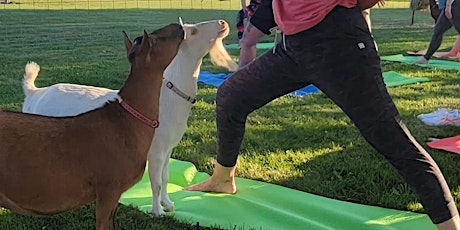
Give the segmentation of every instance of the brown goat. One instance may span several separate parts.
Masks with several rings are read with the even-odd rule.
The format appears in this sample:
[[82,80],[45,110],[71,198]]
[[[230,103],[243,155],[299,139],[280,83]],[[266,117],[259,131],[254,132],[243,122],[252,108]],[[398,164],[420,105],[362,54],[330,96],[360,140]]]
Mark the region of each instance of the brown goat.
[[171,24],[149,34],[145,33],[132,42],[124,32],[125,44],[128,58],[131,64],[131,71],[119,94],[119,102],[110,102],[98,109],[74,117],[56,118],[5,111],[0,111],[0,207],[4,207],[16,213],[31,215],[46,215],[59,213],[74,209],[96,200],[96,229],[113,229],[113,217],[121,194],[141,179],[144,171],[148,152],[158,119],[159,99],[163,73],[176,54],[185,33],[179,24]]

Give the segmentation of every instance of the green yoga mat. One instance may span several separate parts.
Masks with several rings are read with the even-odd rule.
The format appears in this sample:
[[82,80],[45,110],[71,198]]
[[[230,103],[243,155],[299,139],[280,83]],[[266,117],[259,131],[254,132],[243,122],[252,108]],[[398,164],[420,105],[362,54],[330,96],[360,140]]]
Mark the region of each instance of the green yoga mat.
[[397,72],[393,71],[389,71],[387,72],[383,72],[383,78],[385,83],[387,87],[391,87],[405,85],[429,81],[429,79],[424,77],[411,77],[405,76]]
[[[272,49],[274,47],[274,43],[272,42],[268,43],[257,43],[256,45],[257,49]],[[224,46],[226,47],[224,48],[231,49],[240,49],[240,48],[239,44],[229,44]]]
[[[430,59],[428,64],[421,64],[418,66],[429,67],[433,67],[445,69],[451,69],[460,70],[460,62],[441,59]],[[401,62],[410,64],[419,59],[421,57],[415,56],[407,56],[400,54],[396,55],[386,56],[381,56],[381,60],[392,61]]]
[[[207,179],[208,175],[197,171],[194,165],[188,162],[171,159],[170,164],[170,180],[168,186],[170,197],[175,203],[176,210],[168,214],[178,219],[194,224],[198,222],[202,226],[218,226],[225,229],[243,229],[306,230],[333,230],[337,229],[348,230],[364,229],[369,230],[405,230],[409,229],[426,230],[436,230],[435,226],[431,222],[427,215],[363,205],[326,198],[272,184],[240,178],[235,179],[239,190],[236,195],[196,192],[182,190],[183,187]],[[151,207],[151,191],[147,171],[141,181],[122,195],[120,202],[127,205],[132,205],[149,214]]]

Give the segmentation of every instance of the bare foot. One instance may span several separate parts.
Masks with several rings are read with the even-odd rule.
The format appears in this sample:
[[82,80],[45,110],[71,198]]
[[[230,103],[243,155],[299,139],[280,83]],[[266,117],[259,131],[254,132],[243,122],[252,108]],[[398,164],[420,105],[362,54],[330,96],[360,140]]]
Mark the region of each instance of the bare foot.
[[416,61],[412,63],[414,64],[428,64],[428,60],[426,59],[422,56],[423,57],[419,57],[421,58]]
[[460,53],[450,53],[446,56],[449,58],[455,59],[456,58],[460,58]]
[[211,178],[207,180],[198,184],[196,184],[186,187],[185,190],[192,191],[215,192],[220,193],[236,194],[236,185],[230,181],[220,182],[214,182]]
[[439,58],[448,58],[452,56],[455,56],[449,52],[435,52],[433,55],[434,57]]
[[193,191],[214,192],[222,193],[235,194],[236,192],[236,184],[234,178],[235,171],[237,166],[229,167],[225,167],[216,162],[214,171],[212,176],[207,180],[198,184],[192,185],[185,188],[185,190]]

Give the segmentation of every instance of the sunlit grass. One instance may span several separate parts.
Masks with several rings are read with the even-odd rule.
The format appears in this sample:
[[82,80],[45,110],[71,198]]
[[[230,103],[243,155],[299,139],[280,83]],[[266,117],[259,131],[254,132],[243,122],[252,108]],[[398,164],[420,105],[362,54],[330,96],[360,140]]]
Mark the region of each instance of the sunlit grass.
[[[423,211],[416,196],[400,178],[391,166],[366,143],[352,123],[325,95],[320,93],[301,98],[288,96],[281,97],[251,114],[248,119],[247,128],[238,163],[237,176],[278,184],[307,192],[342,200],[404,210]],[[126,30],[131,37],[139,35],[143,29],[151,30],[176,21],[180,15],[187,23],[222,18],[230,23],[233,30],[225,43],[236,43],[235,22],[236,10],[120,9],[92,10],[20,10],[0,10],[0,108],[20,111],[23,99],[21,82],[25,64],[29,61],[34,61],[41,65],[41,71],[36,83],[39,87],[62,82],[66,82],[114,88],[120,88],[129,70],[120,31]],[[417,140],[425,147],[427,138],[453,136],[460,134],[460,127],[443,126],[439,127],[426,126],[417,118],[418,114],[431,112],[441,107],[460,108],[460,71],[425,68],[400,63],[382,62],[383,71],[396,71],[407,76],[428,77],[430,82],[388,89],[405,122]],[[373,31],[381,55],[399,54],[409,50],[425,49],[431,36],[433,21],[427,12],[416,12],[415,25],[410,25],[410,10],[403,9],[372,9]],[[193,162],[200,171],[211,173],[216,144],[215,115],[215,88],[199,83],[198,101],[194,106],[188,123],[189,127],[183,139],[174,151],[173,158]],[[89,205],[73,212],[45,218],[21,216],[0,209],[0,229],[94,229],[94,205]],[[121,206],[116,215],[117,229],[195,229],[194,225],[181,223],[171,218],[153,218],[131,207]],[[439,164],[452,190],[458,206],[460,199],[460,159],[458,155],[427,148]],[[442,48],[450,47],[457,36],[453,30],[446,33]],[[221,68],[214,67],[206,56],[202,69],[214,72],[225,71]],[[237,60],[238,50],[232,50],[231,54]],[[274,37],[265,37],[262,41],[272,41]],[[23,2],[18,5],[26,7],[29,3]]]

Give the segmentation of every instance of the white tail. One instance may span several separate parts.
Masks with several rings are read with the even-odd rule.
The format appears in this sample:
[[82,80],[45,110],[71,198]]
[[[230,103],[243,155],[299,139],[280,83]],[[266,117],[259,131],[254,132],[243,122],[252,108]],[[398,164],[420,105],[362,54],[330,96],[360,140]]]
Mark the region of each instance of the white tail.
[[209,52],[210,57],[212,62],[216,65],[227,68],[228,70],[233,72],[234,71],[238,68],[238,64],[235,63],[230,56],[224,46],[222,40],[222,38],[217,38],[215,43],[214,44],[211,48]]
[[36,78],[37,77],[40,70],[40,66],[37,63],[33,62],[29,62],[25,67],[25,72],[23,82],[23,90],[26,97],[30,95],[31,93],[37,89],[34,83]]

